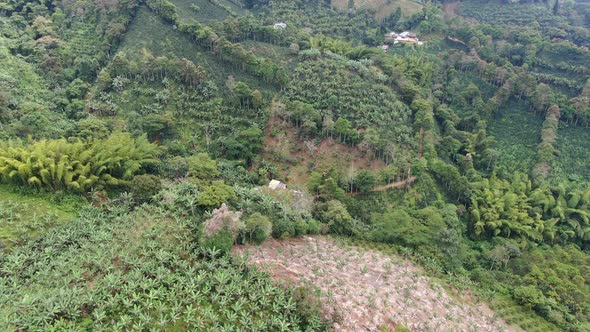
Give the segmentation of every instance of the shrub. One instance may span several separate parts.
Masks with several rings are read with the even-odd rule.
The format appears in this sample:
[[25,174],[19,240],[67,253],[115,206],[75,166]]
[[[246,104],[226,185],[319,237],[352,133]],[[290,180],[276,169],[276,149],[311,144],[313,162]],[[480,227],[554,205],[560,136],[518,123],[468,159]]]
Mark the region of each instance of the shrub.
[[520,286],[515,288],[513,296],[516,301],[520,304],[525,306],[529,308],[534,308],[538,306],[543,304],[545,301],[544,295],[534,286],[531,285],[527,286]]
[[254,213],[247,219],[246,224],[245,230],[246,236],[249,241],[257,243],[261,243],[267,239],[271,235],[272,231],[272,224],[270,220],[265,216],[264,216],[259,213]]
[[180,156],[175,157],[170,159],[165,163],[164,168],[164,173],[168,178],[175,179],[181,177],[187,176],[189,169],[189,165],[188,161],[184,158]]
[[355,185],[361,193],[362,192],[367,192],[371,190],[376,183],[376,177],[370,172],[365,170],[361,170],[357,175],[355,181]]
[[206,153],[200,153],[186,158],[188,165],[188,172],[191,177],[193,177],[204,180],[212,180],[218,176],[219,174],[216,161],[210,158],[210,156]]
[[490,261],[492,270],[495,267],[506,267],[510,259],[516,257],[520,256],[521,253],[519,248],[514,243],[509,242],[501,244],[494,247],[494,248],[485,254]]
[[293,236],[295,233],[294,223],[291,221],[287,219],[279,219],[273,223],[272,232],[272,236],[276,238],[287,238]]
[[222,204],[236,199],[235,192],[233,188],[225,184],[223,180],[217,180],[212,182],[212,184],[204,188],[200,195],[198,196],[197,200],[197,204],[206,208],[211,208],[219,206]]
[[116,198],[108,200],[102,207],[103,211],[108,212],[113,215],[121,216],[127,213],[133,209],[134,203],[137,203],[132,194],[123,192]]
[[230,252],[234,242],[232,235],[227,229],[223,229],[225,230],[220,231],[209,237],[203,238],[200,245],[202,249],[207,250],[215,249],[220,251],[220,254],[224,255]]
[[66,196],[66,193],[62,190],[58,190],[54,192],[53,193],[51,197],[51,201],[58,204],[62,202]]
[[244,229],[244,223],[240,220],[241,216],[241,212],[230,211],[226,204],[222,204],[220,208],[213,210],[211,218],[204,223],[200,240],[200,247],[205,250],[214,249],[220,250],[221,254],[229,253],[233,245]]
[[328,223],[331,232],[341,235],[352,235],[354,228],[354,221],[348,212],[346,208],[340,201],[336,200],[332,200],[325,204],[324,210],[321,214],[323,221]]
[[307,221],[307,230],[308,234],[318,234],[321,232],[322,228],[322,224],[318,221],[314,219],[311,219]]
[[162,187],[161,181],[158,177],[153,175],[146,174],[134,177],[130,187],[132,192],[133,196],[139,204],[150,201],[152,197],[160,191]]
[[295,236],[300,236],[306,234],[308,231],[308,225],[305,220],[301,219],[300,219],[295,222],[294,221],[294,226]]
[[[436,240],[440,238],[441,234],[446,228],[445,222],[436,208],[429,207],[416,211],[400,209],[391,210],[383,214],[374,214],[372,217],[373,228],[369,235],[373,241],[395,244],[399,244],[410,247],[415,248],[422,246],[428,246]],[[452,246],[457,246],[459,243],[452,243]],[[454,249],[448,247],[448,242],[445,249]]]
[[303,325],[312,325],[314,320],[316,320],[321,312],[321,302],[317,294],[320,290],[316,291],[308,287],[302,286],[294,289],[292,294],[292,298],[296,304],[296,311],[299,316],[303,319],[304,323]]

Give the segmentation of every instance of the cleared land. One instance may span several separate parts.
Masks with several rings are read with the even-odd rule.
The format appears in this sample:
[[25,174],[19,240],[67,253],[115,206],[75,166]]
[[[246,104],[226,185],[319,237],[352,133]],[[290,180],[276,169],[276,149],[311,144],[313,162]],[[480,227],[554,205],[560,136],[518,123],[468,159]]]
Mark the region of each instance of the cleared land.
[[287,122],[277,117],[272,117],[269,122],[265,137],[263,158],[279,166],[280,178],[286,180],[291,187],[304,188],[309,176],[309,169],[326,169],[334,166],[348,176],[352,176],[357,171],[362,169],[375,171],[387,167],[382,160],[374,158],[357,148],[342,144],[331,138],[318,140],[314,139],[303,140],[298,137],[296,128]]
[[270,273],[275,280],[294,285],[318,287],[325,317],[334,321],[334,331],[374,331],[392,329],[402,324],[414,331],[496,331],[515,330],[496,317],[487,306],[473,302],[446,290],[424,274],[420,268],[404,259],[377,251],[342,244],[329,237],[317,236],[278,241],[274,240],[268,241],[259,246],[247,245],[234,248],[236,254],[247,255],[249,262]]

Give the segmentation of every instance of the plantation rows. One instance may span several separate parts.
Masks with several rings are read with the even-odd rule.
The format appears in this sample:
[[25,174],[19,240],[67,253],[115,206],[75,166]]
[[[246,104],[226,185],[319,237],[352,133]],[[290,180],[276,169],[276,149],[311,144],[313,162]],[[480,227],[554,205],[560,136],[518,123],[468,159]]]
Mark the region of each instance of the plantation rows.
[[[300,101],[311,105],[322,115],[314,121],[324,121],[324,130],[334,130],[338,133],[338,124],[333,123],[341,118],[350,121],[352,128],[373,128],[377,130],[382,138],[386,137],[398,144],[410,144],[409,109],[401,103],[392,88],[386,85],[386,78],[371,72],[363,62],[343,59],[336,56],[319,56],[315,59],[311,59],[303,62],[298,66],[293,75],[293,80],[286,93],[289,100]],[[382,147],[383,141],[375,144]],[[367,83],[372,80],[371,87]],[[332,121],[331,125],[326,121]]]
[[461,3],[459,10],[460,14],[465,16],[472,17],[482,22],[495,25],[502,24],[520,26],[524,26],[529,25],[534,22],[538,22],[543,26],[556,26],[565,21],[551,13],[551,8],[543,4],[512,5],[502,4],[500,2],[490,1],[485,2],[481,1],[467,1]]
[[359,10],[348,13],[344,11],[339,11],[332,8],[328,5],[320,2],[310,5],[300,0],[295,1],[274,1],[256,8],[264,18],[273,22],[286,22],[289,26],[293,26],[300,29],[310,29],[316,34],[321,34],[350,40],[359,38],[360,36],[367,41],[371,41],[374,36],[370,34],[377,23],[372,14],[365,10]]
[[321,330],[323,326],[316,316],[299,314],[297,303],[288,291],[273,285],[266,276],[226,257],[217,257],[215,250],[204,252],[197,250],[191,223],[154,207],[147,207],[130,214],[126,214],[124,206],[111,206],[113,212],[107,213],[91,208],[81,211],[81,216],[77,221],[48,233],[41,239],[23,246],[0,258],[0,330],[88,329],[108,331],[123,330],[139,331],[148,329],[171,330],[228,331],[276,331]]

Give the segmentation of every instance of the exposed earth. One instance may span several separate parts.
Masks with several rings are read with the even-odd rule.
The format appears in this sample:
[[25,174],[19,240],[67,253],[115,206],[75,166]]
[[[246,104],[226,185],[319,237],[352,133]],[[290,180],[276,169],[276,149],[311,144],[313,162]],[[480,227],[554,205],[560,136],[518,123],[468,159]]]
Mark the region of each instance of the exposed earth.
[[274,240],[267,241],[259,246],[251,245],[237,246],[234,250],[235,254],[247,255],[249,262],[270,273],[275,280],[293,285],[303,285],[317,287],[320,291],[324,317],[334,322],[333,331],[370,331],[395,330],[396,326],[403,325],[414,331],[510,331],[518,330],[496,317],[490,308],[480,303],[476,303],[470,297],[457,295],[443,288],[426,275],[422,269],[405,259],[375,250],[362,248],[341,243],[329,237],[319,236],[309,237],[305,237],[280,241]]

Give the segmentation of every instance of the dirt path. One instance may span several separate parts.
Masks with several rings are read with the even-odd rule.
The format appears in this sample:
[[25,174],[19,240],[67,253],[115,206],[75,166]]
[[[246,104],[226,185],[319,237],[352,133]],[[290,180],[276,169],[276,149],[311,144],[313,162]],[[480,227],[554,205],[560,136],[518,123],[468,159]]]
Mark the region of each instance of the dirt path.
[[499,319],[495,318],[492,311],[485,305],[472,303],[448,292],[425,275],[420,268],[408,261],[398,257],[384,254],[377,251],[343,245],[328,237],[316,236],[281,241],[271,240],[259,246],[239,246],[234,249],[235,254],[247,254],[250,262],[269,272],[275,279],[297,285],[304,284],[311,284],[321,290],[321,297],[325,318],[335,321],[333,331],[378,331],[382,328],[389,328],[393,331],[396,325],[402,324],[414,331],[509,331],[514,330]]
[[449,36],[447,36],[448,39],[454,42],[461,44],[465,46],[466,46],[468,45],[464,43],[464,42],[457,38]]
[[386,185],[378,186],[372,188],[371,191],[383,191],[392,188],[401,188],[412,183],[416,180],[416,176],[412,176],[407,179],[402,181],[400,181],[394,182]]

